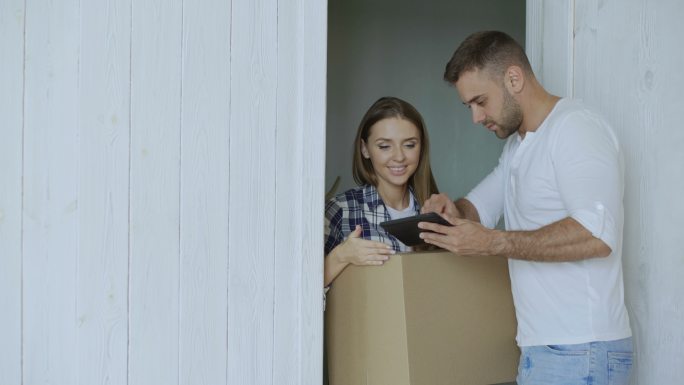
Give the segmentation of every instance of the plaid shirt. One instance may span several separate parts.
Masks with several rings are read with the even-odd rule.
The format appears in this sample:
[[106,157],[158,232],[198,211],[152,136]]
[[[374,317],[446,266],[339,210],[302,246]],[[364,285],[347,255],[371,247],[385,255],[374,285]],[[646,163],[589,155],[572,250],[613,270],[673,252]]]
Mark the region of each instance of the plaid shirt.
[[[391,245],[396,252],[411,250],[394,237],[386,232],[379,224],[391,219],[387,210],[375,187],[371,185],[363,185],[346,191],[337,195],[326,203],[325,210],[325,256],[346,239],[358,224],[362,226],[362,238],[381,242]],[[416,214],[421,210],[411,187],[410,192],[414,199]]]

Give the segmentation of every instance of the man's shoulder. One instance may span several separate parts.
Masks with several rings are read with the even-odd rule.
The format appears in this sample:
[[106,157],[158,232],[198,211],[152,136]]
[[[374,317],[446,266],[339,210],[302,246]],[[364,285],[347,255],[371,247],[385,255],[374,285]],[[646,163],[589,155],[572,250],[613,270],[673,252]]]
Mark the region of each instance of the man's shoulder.
[[595,109],[587,105],[580,99],[564,99],[566,98],[560,100],[557,110],[553,117],[555,121],[553,122],[552,126],[560,126],[579,123],[584,125],[589,124],[607,124],[605,117]]
[[585,105],[581,100],[568,100],[568,102],[559,113],[554,122],[550,122],[548,140],[550,144],[549,148],[553,150],[574,151],[578,152],[598,149],[602,151],[613,149],[619,151],[619,141],[612,126],[604,116],[594,109]]

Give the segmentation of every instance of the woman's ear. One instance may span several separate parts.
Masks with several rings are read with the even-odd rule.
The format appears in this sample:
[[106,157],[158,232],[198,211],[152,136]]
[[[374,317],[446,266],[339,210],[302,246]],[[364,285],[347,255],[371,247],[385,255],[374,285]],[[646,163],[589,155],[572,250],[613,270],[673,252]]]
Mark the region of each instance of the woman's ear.
[[363,156],[365,159],[369,159],[370,157],[369,150],[368,152],[367,146],[364,140],[361,140],[361,152]]

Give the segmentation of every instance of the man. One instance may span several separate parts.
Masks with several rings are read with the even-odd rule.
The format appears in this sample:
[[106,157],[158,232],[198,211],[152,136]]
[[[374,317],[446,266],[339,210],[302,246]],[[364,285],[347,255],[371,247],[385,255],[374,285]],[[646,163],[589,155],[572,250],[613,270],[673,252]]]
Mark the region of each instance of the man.
[[[434,231],[420,233],[425,241],[461,255],[490,255],[508,258],[513,296],[518,324],[517,340],[521,353],[517,382],[521,385],[628,384],[632,363],[632,342],[628,316],[624,303],[621,260],[623,216],[623,175],[620,149],[616,136],[605,120],[577,102],[549,94],[537,81],[522,47],[509,36],[501,32],[489,31],[473,34],[461,43],[446,67],[444,79],[455,86],[464,105],[471,109],[473,121],[484,126],[506,142],[497,167],[465,197],[453,202],[444,194],[434,195],[424,204],[423,212],[435,211],[445,217],[454,227],[421,222],[419,228]],[[502,214],[506,231],[494,229]]]

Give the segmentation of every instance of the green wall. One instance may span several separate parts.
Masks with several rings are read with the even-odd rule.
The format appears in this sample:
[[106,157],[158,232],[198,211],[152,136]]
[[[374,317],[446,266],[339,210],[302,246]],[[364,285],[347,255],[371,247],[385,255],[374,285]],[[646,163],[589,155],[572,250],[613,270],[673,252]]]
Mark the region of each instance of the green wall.
[[524,44],[525,30],[525,1],[517,0],[467,1],[447,1],[329,0],[326,190],[330,188],[337,175],[342,177],[338,192],[355,185],[351,173],[352,144],[358,123],[368,107],[380,96],[398,96],[410,102],[423,114],[430,135],[433,170],[440,190],[453,197],[463,196],[473,187],[496,165],[503,143],[484,128],[473,124],[468,109],[461,104],[455,89],[442,80],[444,67],[459,43],[469,34],[475,31],[493,29],[505,31]]

